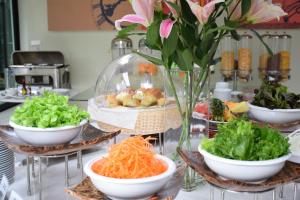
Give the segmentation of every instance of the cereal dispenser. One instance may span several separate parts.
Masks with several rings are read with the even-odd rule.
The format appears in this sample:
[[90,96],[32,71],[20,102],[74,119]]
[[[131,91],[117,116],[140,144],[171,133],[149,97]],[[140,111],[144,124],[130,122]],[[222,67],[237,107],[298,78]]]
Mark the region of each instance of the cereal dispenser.
[[271,56],[268,60],[266,73],[267,77],[266,76],[267,80],[274,81],[280,81],[280,37],[277,32],[271,36],[270,45],[270,49],[272,50],[273,56]]
[[[268,51],[265,46],[261,43],[260,46],[259,63],[259,69],[258,67],[259,72],[259,76],[262,80],[265,79],[267,67],[268,65],[268,60],[270,57],[270,55]],[[271,46],[271,42],[272,36],[268,31],[266,34],[262,35],[262,38],[265,43],[269,46]]]
[[290,66],[291,60],[291,41],[292,37],[286,33],[284,32],[280,37],[279,45],[280,51],[280,64],[279,68],[281,76],[281,81],[285,81],[285,80],[289,79]]
[[223,40],[221,44],[221,72],[225,79],[232,79],[233,74],[234,76],[235,64],[235,57],[236,41],[229,35],[227,35]]
[[252,36],[248,34],[245,32],[242,36],[241,34],[241,39],[238,44],[238,75],[241,80],[245,80],[247,81],[252,77],[250,77],[252,70],[252,50],[251,46],[252,40]]

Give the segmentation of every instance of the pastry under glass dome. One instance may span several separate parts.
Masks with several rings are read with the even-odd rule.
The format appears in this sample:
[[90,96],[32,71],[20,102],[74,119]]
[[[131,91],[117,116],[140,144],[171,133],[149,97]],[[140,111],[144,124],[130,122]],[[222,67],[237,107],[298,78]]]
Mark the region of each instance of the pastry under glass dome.
[[88,109],[92,119],[96,121],[102,130],[111,131],[120,130],[124,133],[133,134],[150,134],[161,133],[171,128],[178,128],[181,124],[180,117],[175,102],[166,90],[165,80],[163,67],[155,65],[139,55],[132,53],[121,57],[111,62],[102,72],[98,77],[95,89],[95,94],[94,98],[90,99]]
[[99,76],[96,85],[95,92],[95,96],[98,106],[107,107],[115,107],[119,106],[132,107],[148,107],[156,105],[164,105],[164,83],[163,72],[160,67],[156,66],[137,54],[132,53],[124,56],[110,63]]

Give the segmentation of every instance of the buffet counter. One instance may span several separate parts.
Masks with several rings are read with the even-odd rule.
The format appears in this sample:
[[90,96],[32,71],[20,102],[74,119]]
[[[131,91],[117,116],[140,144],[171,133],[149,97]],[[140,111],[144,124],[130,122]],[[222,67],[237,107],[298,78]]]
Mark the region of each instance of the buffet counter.
[[[43,199],[54,199],[58,200],[69,199],[75,199],[64,192],[65,187],[64,178],[64,159],[55,159],[50,159],[48,168],[45,164],[42,165],[43,177]],[[222,194],[222,190],[215,188],[212,190],[212,186],[208,185],[207,183],[203,183],[199,188],[191,192],[180,191],[175,200],[194,200],[198,199],[207,200],[212,199],[209,195],[213,193],[214,200],[224,199],[237,200],[241,199],[246,200],[255,198],[264,199],[274,199],[272,191],[257,195],[244,193],[242,194],[226,192]],[[32,188],[34,192],[33,196],[29,197],[27,195],[26,184],[27,186],[26,177],[26,166],[21,162],[24,157],[17,155],[17,160],[21,161],[16,166],[15,180],[11,188],[15,191],[22,197],[25,199],[38,199],[38,193],[39,185],[36,177]],[[87,163],[90,159],[107,151],[107,147],[114,141],[110,141],[97,146],[90,150],[83,152],[83,163]],[[79,170],[76,167],[77,161],[76,157],[72,157],[69,162],[70,184],[71,186],[79,184],[81,179]],[[71,98],[71,103],[85,109],[87,108],[87,100],[93,94],[92,89],[89,89]],[[0,112],[0,125],[6,125],[15,108],[16,107]],[[293,199],[293,184],[290,184],[284,187],[284,199]],[[119,135],[117,139],[119,141],[125,136]],[[276,197],[279,197],[279,190],[276,190]]]

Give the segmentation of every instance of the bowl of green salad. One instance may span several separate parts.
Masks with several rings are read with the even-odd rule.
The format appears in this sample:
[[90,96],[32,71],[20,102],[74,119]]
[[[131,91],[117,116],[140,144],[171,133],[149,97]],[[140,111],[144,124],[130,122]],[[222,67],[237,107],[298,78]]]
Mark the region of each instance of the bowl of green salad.
[[242,119],[238,119],[230,121],[226,124],[220,125],[218,127],[218,132],[214,139],[203,139],[198,149],[203,156],[207,166],[221,177],[225,179],[235,180],[243,182],[253,183],[262,182],[278,173],[284,166],[286,161],[290,158],[289,145],[288,139],[282,135],[279,131],[268,127],[261,127],[249,121]]
[[278,124],[282,124],[295,122],[300,120],[300,94],[296,94],[288,91],[287,87],[282,85],[279,83],[267,82],[263,82],[259,90],[255,90],[255,95],[253,101],[249,105],[250,111],[249,113],[251,117],[259,121],[269,123]]
[[88,122],[89,114],[83,110],[74,105],[70,105],[67,96],[58,95],[58,94],[50,92],[46,92],[41,96],[25,100],[24,104],[16,108],[10,120],[9,124],[13,127],[16,134],[19,138],[30,145],[41,146],[49,146],[67,143],[74,139],[82,130],[84,125]]

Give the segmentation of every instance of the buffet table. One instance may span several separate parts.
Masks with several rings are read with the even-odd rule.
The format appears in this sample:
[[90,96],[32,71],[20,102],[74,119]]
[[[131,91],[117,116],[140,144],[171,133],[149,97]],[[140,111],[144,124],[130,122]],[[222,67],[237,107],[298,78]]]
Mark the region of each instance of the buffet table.
[[[42,170],[44,175],[43,180],[43,199],[75,199],[65,192],[64,173],[64,166],[65,164],[63,159],[51,161],[51,165],[47,167],[43,165]],[[206,183],[205,183],[197,189],[191,192],[180,191],[175,200],[192,200],[196,199],[211,200],[213,195],[215,200],[224,199],[237,200],[241,199],[245,200],[260,199],[273,199],[273,192],[271,191],[257,195],[245,193],[244,194],[232,193],[226,193],[224,197],[224,191],[218,188],[216,188]],[[38,195],[39,184],[37,178],[34,180],[33,187],[34,194],[29,198],[27,196],[26,183],[26,166],[20,165],[16,167],[15,181],[10,188],[15,191],[25,199],[37,199]],[[81,176],[77,169],[77,160],[74,156],[69,162],[70,170],[70,189],[81,182]],[[83,163],[85,163],[92,158],[107,151],[108,146],[114,142],[110,141],[102,145],[96,147],[88,151],[83,153]],[[0,113],[0,124],[8,124],[9,118],[14,110],[15,107]],[[294,189],[294,184],[289,184],[284,187],[284,199],[293,199]],[[88,95],[84,98],[80,98],[79,101],[73,101],[71,102],[83,108],[87,107],[87,101],[83,101],[89,98],[90,92],[86,92]],[[279,198],[279,187],[275,192],[275,197]],[[122,140],[125,136],[120,135],[117,139],[118,141]],[[18,155],[17,154],[18,159],[23,158]],[[173,145],[176,145],[175,141]]]
[[[49,167],[44,177],[44,200],[51,199],[61,200],[68,199],[74,199],[64,192],[64,187],[65,189],[63,178],[64,174],[64,170],[60,170],[64,168],[64,163],[65,162],[61,161],[56,164]],[[210,185],[202,185],[196,190],[192,192],[188,192],[180,191],[176,199],[177,200],[193,200],[198,199],[205,200],[209,200],[210,189]],[[26,183],[26,167],[16,167],[16,175],[14,184],[12,185],[12,189],[19,193],[25,199],[29,199],[31,198],[27,198]],[[253,200],[255,195],[247,194],[242,194],[226,193],[225,199],[232,200],[241,200],[239,199],[248,200]],[[83,155],[83,163],[85,163],[92,158],[106,151],[106,148],[101,148]],[[293,192],[293,185],[292,184],[285,186],[284,195],[284,199],[292,200]],[[78,184],[81,178],[78,172],[71,169],[70,174],[71,179],[70,184]],[[259,195],[259,199],[270,200],[272,199],[272,192],[269,192]],[[217,200],[221,199],[221,191],[218,189],[214,189],[214,199]],[[70,168],[75,169],[77,163],[76,159],[70,161]],[[34,189],[38,189],[38,185],[34,184]],[[36,193],[31,199],[36,199],[37,199]]]

